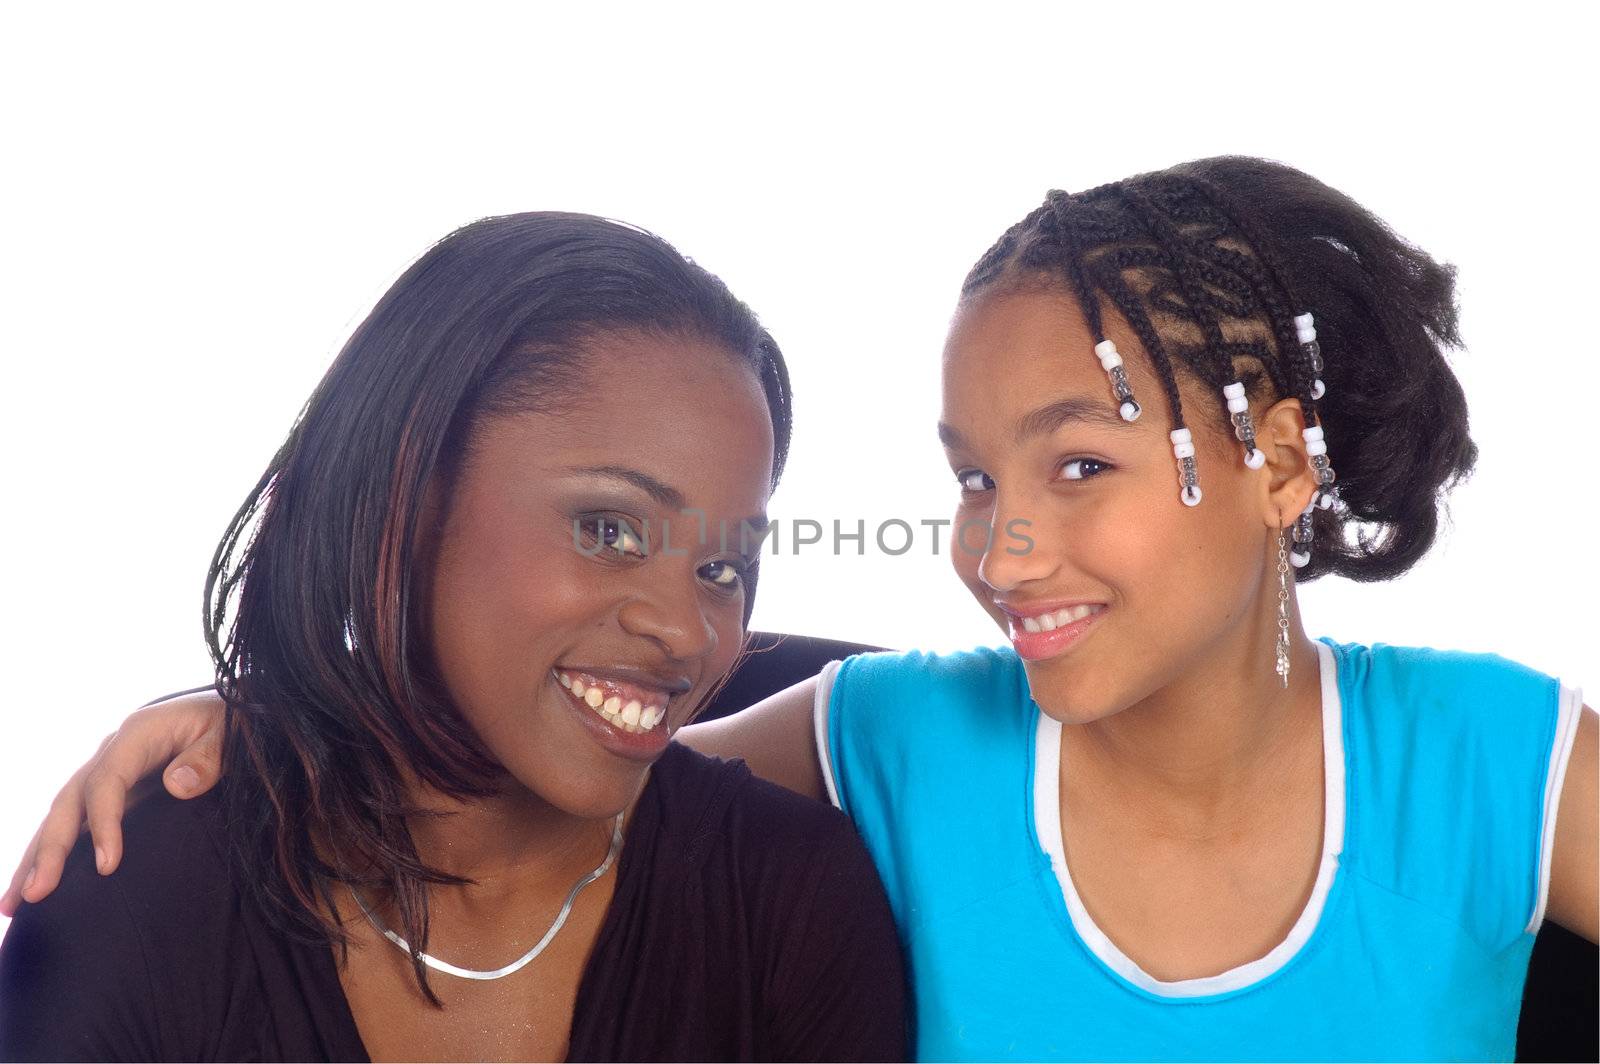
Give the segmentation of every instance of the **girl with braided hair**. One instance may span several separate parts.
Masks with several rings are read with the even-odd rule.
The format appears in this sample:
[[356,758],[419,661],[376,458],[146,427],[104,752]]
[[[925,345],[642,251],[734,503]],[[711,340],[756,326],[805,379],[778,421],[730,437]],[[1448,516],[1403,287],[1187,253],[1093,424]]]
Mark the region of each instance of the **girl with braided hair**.
[[[1204,160],[1047,200],[1004,234],[968,275],[944,351],[941,434],[960,493],[957,526],[978,521],[993,532],[983,552],[950,551],[959,579],[1010,640],[1005,650],[855,655],[748,710],[679,735],[702,750],[744,757],[757,773],[848,812],[876,860],[904,942],[914,1000],[916,1053],[924,1059],[1510,1059],[1532,937],[1547,917],[1593,941],[1597,938],[1597,718],[1573,689],[1500,657],[1311,639],[1303,630],[1295,588],[1328,572],[1364,582],[1403,574],[1434,542],[1443,496],[1475,463],[1463,394],[1443,355],[1458,340],[1452,274],[1347,197],[1288,166],[1233,157]],[[48,891],[87,804],[95,841],[119,853],[116,823],[128,781],[159,767],[195,773],[194,793],[216,780],[215,698],[193,695],[146,712],[66,788],[18,875],[35,868],[28,898]]]

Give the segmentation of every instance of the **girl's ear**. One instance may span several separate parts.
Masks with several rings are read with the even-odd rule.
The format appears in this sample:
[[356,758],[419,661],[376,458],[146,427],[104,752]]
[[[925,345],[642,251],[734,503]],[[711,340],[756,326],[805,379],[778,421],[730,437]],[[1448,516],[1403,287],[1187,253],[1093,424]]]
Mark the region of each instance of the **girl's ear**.
[[1306,424],[1298,399],[1282,399],[1269,407],[1257,421],[1257,447],[1266,454],[1265,476],[1259,478],[1261,513],[1265,524],[1272,529],[1286,528],[1309,505],[1318,487],[1314,472],[1310,466],[1303,433]]

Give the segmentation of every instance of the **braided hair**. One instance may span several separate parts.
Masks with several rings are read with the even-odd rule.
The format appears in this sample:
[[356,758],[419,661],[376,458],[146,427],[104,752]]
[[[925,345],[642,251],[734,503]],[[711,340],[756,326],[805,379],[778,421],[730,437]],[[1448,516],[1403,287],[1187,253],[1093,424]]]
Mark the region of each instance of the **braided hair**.
[[[1408,570],[1434,543],[1444,494],[1473,470],[1476,459],[1462,390],[1443,353],[1460,345],[1452,269],[1408,243],[1355,201],[1298,170],[1262,159],[1232,156],[1200,160],[1071,194],[1053,190],[1043,204],[1007,230],[971,269],[962,297],[1043,282],[1070,290],[1096,342],[1104,340],[1104,310],[1114,308],[1137,336],[1166,396],[1173,429],[1188,428],[1178,386],[1180,371],[1201,381],[1217,397],[1215,417],[1232,430],[1222,388],[1240,380],[1253,400],[1297,399],[1308,426],[1320,425],[1338,468],[1337,504],[1314,512],[1314,548],[1299,580],[1333,573],[1361,581],[1387,580]],[[1295,318],[1313,311],[1324,367],[1299,342]]]

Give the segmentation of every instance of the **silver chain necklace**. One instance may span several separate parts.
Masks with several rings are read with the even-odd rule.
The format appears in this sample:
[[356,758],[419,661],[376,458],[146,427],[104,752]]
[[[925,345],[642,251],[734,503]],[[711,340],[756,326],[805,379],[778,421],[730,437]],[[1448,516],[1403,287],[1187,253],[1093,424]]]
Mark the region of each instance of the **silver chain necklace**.
[[[465,979],[492,980],[508,976],[520,970],[542,953],[566,922],[579,892],[585,887],[602,877],[612,865],[621,847],[624,814],[619,813],[616,818],[608,853],[600,865],[580,878],[571,889],[552,925],[535,946],[521,957],[507,965],[493,970],[480,970],[458,967],[419,951],[420,959],[429,967],[440,972]],[[409,956],[413,951],[408,943],[395,932],[385,927],[366,905],[358,892],[351,886],[351,892],[361,910],[375,929]]]

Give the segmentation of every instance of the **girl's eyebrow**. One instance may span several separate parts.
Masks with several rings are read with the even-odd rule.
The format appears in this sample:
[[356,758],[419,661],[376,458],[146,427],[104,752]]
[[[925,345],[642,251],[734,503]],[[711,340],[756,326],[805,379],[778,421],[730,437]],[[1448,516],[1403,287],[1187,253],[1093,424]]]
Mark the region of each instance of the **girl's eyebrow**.
[[[1021,444],[1033,437],[1050,434],[1068,424],[1083,423],[1124,430],[1132,428],[1132,423],[1123,420],[1119,414],[1105,403],[1098,400],[1080,396],[1062,399],[1038,408],[1019,418],[1013,430],[1016,441]],[[966,447],[966,441],[956,429],[942,420],[938,425],[938,436],[947,448]]]
[[1086,423],[1108,428],[1127,429],[1132,428],[1132,423],[1124,420],[1108,403],[1082,396],[1063,399],[1038,408],[1019,419],[1013,431],[1017,442],[1022,443],[1035,436],[1047,435],[1068,424]]

